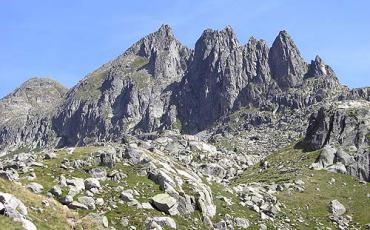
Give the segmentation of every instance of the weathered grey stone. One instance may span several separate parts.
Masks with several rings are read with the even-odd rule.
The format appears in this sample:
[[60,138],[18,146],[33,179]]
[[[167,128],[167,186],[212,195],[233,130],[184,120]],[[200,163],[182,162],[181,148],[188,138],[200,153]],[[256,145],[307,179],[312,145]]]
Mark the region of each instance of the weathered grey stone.
[[334,215],[339,215],[337,216],[343,215],[346,211],[346,209],[343,204],[342,204],[337,200],[332,200],[329,205],[330,212]]
[[84,205],[90,210],[95,210],[96,206],[95,207],[95,202],[94,198],[85,196],[81,196],[83,197],[80,197],[77,199],[79,203],[83,204]]
[[88,189],[88,190],[93,188],[100,189],[101,187],[99,180],[95,178],[87,178],[86,180],[85,178],[84,184],[86,189]]
[[176,199],[167,194],[157,194],[156,196],[152,197],[151,202],[155,208],[166,213],[170,215],[174,215],[178,214],[177,205],[177,203]]
[[30,190],[34,193],[38,194],[43,192],[44,189],[42,185],[34,182],[33,182],[29,184],[25,187]]
[[162,227],[173,229],[176,229],[176,222],[170,217],[149,217],[151,218],[147,218],[145,222],[147,225],[151,225],[151,222],[155,222],[156,223]]
[[76,201],[72,201],[69,205],[68,203],[68,207],[71,209],[77,209],[88,210],[89,208],[84,204],[80,203]]

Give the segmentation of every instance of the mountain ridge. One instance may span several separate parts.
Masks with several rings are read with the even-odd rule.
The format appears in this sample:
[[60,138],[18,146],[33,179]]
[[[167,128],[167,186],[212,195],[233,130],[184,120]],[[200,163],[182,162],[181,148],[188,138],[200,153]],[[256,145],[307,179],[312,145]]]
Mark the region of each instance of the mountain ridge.
[[[195,133],[206,129],[221,117],[242,107],[256,107],[262,109],[273,110],[277,106],[300,107],[305,106],[298,95],[291,95],[284,90],[299,87],[309,78],[328,76],[319,84],[329,91],[338,89],[342,87],[330,67],[321,68],[323,61],[318,56],[309,65],[304,61],[293,41],[286,31],[279,32],[272,46],[268,47],[264,40],[257,40],[251,37],[245,46],[240,44],[232,28],[228,26],[221,30],[206,29],[198,40],[193,50],[182,45],[175,37],[170,26],[162,25],[157,31],[141,39],[115,59],[103,65],[84,78],[67,92],[63,103],[50,123],[57,136],[65,139],[60,142],[60,146],[78,143],[77,136],[91,140],[82,141],[81,144],[102,139],[96,136],[104,136],[109,139],[116,138],[123,132],[149,132],[157,130],[171,129],[175,126],[181,127],[184,132]],[[89,118],[80,115],[89,111],[95,116]],[[319,97],[315,94],[310,100],[322,100],[325,95]],[[101,124],[99,129],[92,128],[91,124]],[[76,123],[78,128],[72,128]]]

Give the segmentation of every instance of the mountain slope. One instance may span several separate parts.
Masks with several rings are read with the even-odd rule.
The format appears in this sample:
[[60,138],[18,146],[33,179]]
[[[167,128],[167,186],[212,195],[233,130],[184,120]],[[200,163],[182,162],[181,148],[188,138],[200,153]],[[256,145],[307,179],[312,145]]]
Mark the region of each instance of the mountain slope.
[[12,93],[0,100],[0,149],[8,147],[17,147],[26,146],[30,148],[35,148],[44,146],[48,143],[55,141],[56,136],[51,127],[51,117],[55,114],[56,106],[62,102],[64,94],[68,91],[62,85],[50,79],[44,78],[33,78],[24,83]]

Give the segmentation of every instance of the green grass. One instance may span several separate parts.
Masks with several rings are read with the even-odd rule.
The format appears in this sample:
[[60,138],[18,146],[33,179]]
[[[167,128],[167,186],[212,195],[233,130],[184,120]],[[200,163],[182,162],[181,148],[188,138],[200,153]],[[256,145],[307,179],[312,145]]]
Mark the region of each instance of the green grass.
[[[367,211],[370,206],[370,199],[366,197],[370,190],[370,184],[361,184],[354,178],[348,175],[332,173],[324,170],[317,171],[309,169],[309,165],[318,157],[320,151],[307,152],[289,147],[278,153],[270,155],[267,159],[271,166],[267,171],[260,173],[258,165],[249,169],[239,178],[234,183],[234,184],[256,182],[275,183],[293,182],[299,178],[305,182],[305,189],[302,193],[294,191],[292,192],[284,191],[276,194],[278,200],[286,206],[282,211],[278,218],[283,219],[287,217],[301,229],[312,229],[317,226],[317,223],[321,223],[327,227],[336,228],[328,218],[329,214],[328,205],[331,200],[338,199],[347,208],[347,213],[353,217],[353,222],[362,226],[370,221],[370,213]],[[300,215],[305,219],[306,226],[296,221]],[[333,184],[328,184],[332,177],[337,181]],[[279,170],[279,165],[284,165],[285,171]]]
[[23,228],[21,224],[16,222],[14,222],[8,217],[1,215],[0,216],[0,223],[1,229],[14,230],[23,230]]
[[143,67],[144,66],[149,63],[149,60],[147,58],[138,56],[130,65],[131,68],[135,70],[137,70]]
[[130,76],[130,78],[133,82],[136,88],[141,89],[142,89],[150,85],[151,79],[150,75],[145,72],[133,72]]
[[[245,218],[249,220],[251,225],[249,229],[258,229],[258,214],[255,212],[246,207],[244,207],[239,204],[240,200],[238,196],[234,193],[231,193],[225,190],[223,185],[215,183],[209,186],[211,187],[213,194],[214,202],[217,208],[217,212],[215,217],[214,217],[212,222],[217,223],[222,220],[226,214],[228,214],[235,218],[239,217],[240,218]],[[229,206],[222,200],[217,198],[217,196],[223,196],[228,198],[231,199],[232,204],[233,205]]]
[[101,94],[100,89],[105,79],[109,72],[108,70],[106,70],[102,71],[96,72],[92,74],[80,85],[78,87],[76,90],[76,94],[80,97],[87,100],[94,100],[99,99],[100,95]]
[[[49,206],[42,205],[42,201],[47,199],[45,196],[34,194],[23,187],[17,184],[7,181],[0,179],[0,191],[11,194],[15,195],[18,199],[22,201],[28,209],[28,218],[36,225],[38,229],[43,230],[49,230],[53,225],[53,229],[72,229],[68,223],[67,219],[70,218],[75,219],[77,223],[80,220],[78,214],[71,211],[69,209],[63,208],[63,206],[54,200],[48,198]],[[4,224],[5,226],[10,225],[11,221],[10,219],[1,218],[0,223]],[[2,224],[2,229],[19,229],[19,225],[17,224],[9,228],[4,228]],[[43,209],[42,213],[36,209]],[[76,225],[76,229],[79,229],[80,225]],[[95,229],[100,229],[95,225],[93,225]],[[90,222],[92,220],[85,220]]]

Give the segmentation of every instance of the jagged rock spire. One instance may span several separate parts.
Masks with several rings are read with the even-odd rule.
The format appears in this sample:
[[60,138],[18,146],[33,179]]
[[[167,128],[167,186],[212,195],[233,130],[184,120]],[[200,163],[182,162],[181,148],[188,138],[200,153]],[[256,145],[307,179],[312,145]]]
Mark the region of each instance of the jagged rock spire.
[[298,49],[288,33],[284,30],[279,33],[274,42],[270,50],[269,57],[269,62],[273,77],[282,88],[294,87],[300,85],[307,70],[307,65],[301,55]]
[[325,63],[317,54],[314,61],[313,59],[309,67],[309,70],[307,74],[307,77],[311,77],[326,76],[330,76],[335,75],[333,70],[327,65]]

